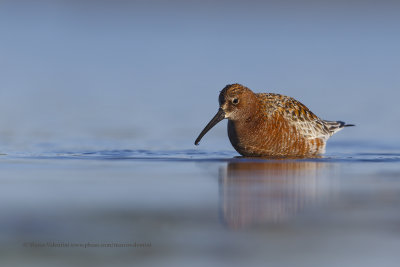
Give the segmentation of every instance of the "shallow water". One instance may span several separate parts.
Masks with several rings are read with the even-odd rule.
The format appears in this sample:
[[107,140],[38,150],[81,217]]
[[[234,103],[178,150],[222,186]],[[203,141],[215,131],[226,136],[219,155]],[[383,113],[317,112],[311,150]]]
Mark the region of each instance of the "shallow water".
[[[345,150],[346,145],[334,144],[326,156],[318,159],[286,160],[273,160],[241,158],[233,151],[211,152],[198,149],[173,151],[142,150],[52,151],[34,154],[22,153],[5,154],[0,157],[0,207],[2,214],[0,225],[1,262],[6,266],[10,264],[46,266],[65,264],[92,264],[98,266],[107,266],[111,255],[121,265],[133,263],[145,266],[166,265],[172,266],[217,264],[239,266],[246,264],[285,266],[377,266],[396,266],[400,257],[397,252],[400,244],[400,171],[399,167],[400,157],[398,150],[382,148],[356,154],[334,152]],[[123,243],[133,246],[135,242],[148,247],[121,247]]]

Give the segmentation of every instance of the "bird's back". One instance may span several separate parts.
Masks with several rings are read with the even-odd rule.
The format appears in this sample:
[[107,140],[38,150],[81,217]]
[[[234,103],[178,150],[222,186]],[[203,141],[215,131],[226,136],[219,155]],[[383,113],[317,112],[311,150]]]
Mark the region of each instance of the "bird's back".
[[309,139],[321,138],[325,141],[334,133],[344,127],[344,122],[328,121],[322,120],[312,112],[303,104],[295,99],[294,98],[279,94],[267,93],[259,93],[257,95],[262,104],[262,108],[266,110],[266,113],[272,117],[277,116],[281,117],[293,127],[295,127],[298,132],[306,138]]

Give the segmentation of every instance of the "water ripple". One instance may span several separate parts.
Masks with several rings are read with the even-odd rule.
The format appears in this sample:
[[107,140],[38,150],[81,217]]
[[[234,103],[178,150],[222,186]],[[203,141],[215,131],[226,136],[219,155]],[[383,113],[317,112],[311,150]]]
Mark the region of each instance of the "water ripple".
[[371,152],[367,153],[341,153],[327,154],[322,157],[318,158],[287,159],[287,158],[274,159],[270,158],[248,158],[239,156],[235,151],[211,151],[188,149],[190,150],[136,150],[124,149],[122,150],[110,150],[88,151],[62,151],[35,153],[8,153],[1,156],[2,159],[49,159],[60,160],[64,159],[91,160],[132,160],[155,161],[255,161],[286,160],[326,162],[400,162],[400,153],[375,153]]

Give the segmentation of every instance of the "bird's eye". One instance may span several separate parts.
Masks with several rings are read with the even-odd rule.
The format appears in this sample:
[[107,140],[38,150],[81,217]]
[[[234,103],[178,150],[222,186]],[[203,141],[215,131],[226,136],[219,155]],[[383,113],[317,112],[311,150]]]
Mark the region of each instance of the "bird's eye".
[[232,101],[232,103],[236,105],[236,104],[240,103],[239,102],[238,98],[234,98]]

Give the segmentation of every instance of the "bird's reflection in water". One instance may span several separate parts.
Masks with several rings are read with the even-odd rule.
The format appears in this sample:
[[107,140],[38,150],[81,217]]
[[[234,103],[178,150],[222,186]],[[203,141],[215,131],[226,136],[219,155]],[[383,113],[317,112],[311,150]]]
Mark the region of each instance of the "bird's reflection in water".
[[259,225],[270,223],[277,223],[287,221],[297,213],[316,201],[319,189],[322,169],[326,167],[326,163],[309,161],[284,161],[256,162],[232,162],[220,171],[220,204],[222,219],[226,226],[234,229]]

